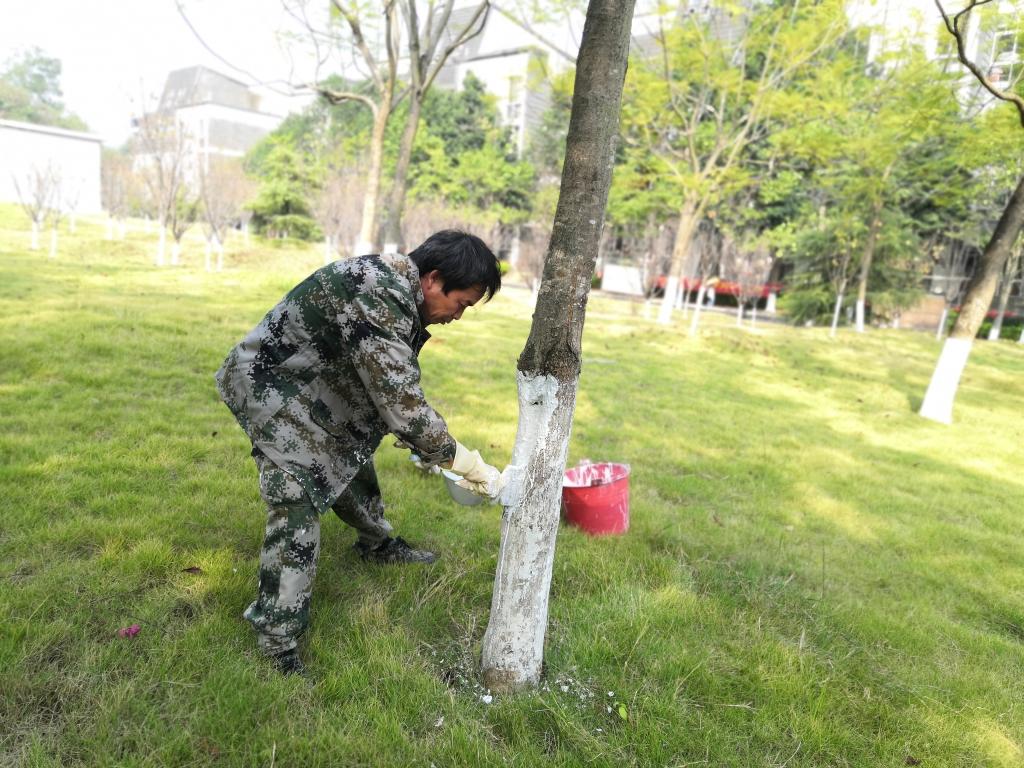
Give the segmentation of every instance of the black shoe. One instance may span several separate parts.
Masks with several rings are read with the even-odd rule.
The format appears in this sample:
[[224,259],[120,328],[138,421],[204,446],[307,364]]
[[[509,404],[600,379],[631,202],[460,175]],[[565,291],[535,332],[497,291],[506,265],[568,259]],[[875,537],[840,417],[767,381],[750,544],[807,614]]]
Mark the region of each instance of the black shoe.
[[274,655],[272,658],[277,669],[284,675],[290,675],[305,676],[306,671],[305,667],[300,658],[297,649],[293,648]]
[[363,542],[357,541],[354,546],[362,559],[383,564],[432,563],[439,557],[434,553],[424,550],[419,550],[412,547],[403,539],[399,537],[389,538],[374,548]]

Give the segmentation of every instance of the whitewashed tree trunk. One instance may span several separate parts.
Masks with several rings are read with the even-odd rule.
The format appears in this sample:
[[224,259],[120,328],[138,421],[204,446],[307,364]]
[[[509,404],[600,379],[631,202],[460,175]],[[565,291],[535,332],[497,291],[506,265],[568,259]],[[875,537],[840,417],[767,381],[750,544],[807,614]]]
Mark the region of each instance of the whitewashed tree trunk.
[[744,307],[742,302],[738,300],[737,304],[736,321],[736,327],[742,327],[742,323],[744,310]]
[[837,296],[832,319],[830,331],[830,337],[834,338],[836,335],[844,295],[840,291]]
[[31,242],[30,249],[34,251],[39,250],[40,244],[40,223],[33,219],[31,227]]
[[585,308],[597,257],[612,168],[634,0],[590,0],[580,48],[560,192],[531,331],[518,364],[520,419],[512,458],[513,474],[502,500],[505,506],[491,614],[482,644],[482,679],[492,691],[508,691],[537,684],[540,678],[562,484],[580,369]]
[[660,303],[657,321],[659,324],[666,325],[671,322],[672,311],[675,304],[680,281],[677,275],[671,275],[667,281],[662,302]]
[[698,327],[701,313],[706,293],[705,283],[702,281],[693,310],[688,335],[692,337],[697,335]]
[[126,237],[126,231],[127,227],[124,219],[120,219],[118,223],[118,229],[119,239],[123,241]]
[[858,298],[855,307],[855,330],[859,333],[863,333],[865,329],[865,304],[864,300]]
[[515,470],[505,494],[500,547],[490,619],[483,640],[483,682],[492,690],[507,690],[536,684],[540,678],[548,611],[548,605],[561,498],[562,475],[566,460],[578,379],[562,384],[553,376],[518,373],[519,424],[511,461]]
[[217,238],[215,242],[216,260],[216,271],[219,272],[223,271],[224,265],[224,246],[220,238]]
[[330,235],[325,235],[323,243],[323,262],[325,266],[332,261],[332,239]]
[[1019,338],[1018,341],[1019,344],[1024,344],[1024,327],[1022,327],[1022,330]]
[[971,350],[973,340],[969,338],[951,338],[946,340],[919,412],[921,416],[945,424],[950,424],[952,420],[953,405],[960,380]]
[[936,340],[941,340],[945,327],[948,316],[948,307],[944,305],[940,318],[936,331]]
[[771,291],[767,299],[765,311],[767,314],[774,315],[777,313],[777,294],[775,291]]
[[[158,232],[158,238],[157,251],[155,261],[155,265],[162,268],[165,264],[166,250],[166,231],[165,226],[161,225]],[[148,226],[148,219],[147,221],[147,228]]]
[[176,240],[172,243],[171,250],[171,258],[170,262],[171,266],[178,266],[180,263],[180,242]]
[[971,350],[971,346],[994,296],[999,276],[1011,254],[1011,248],[1024,226],[1024,176],[1022,176],[1005,208],[968,284],[957,320],[943,348],[920,410],[921,416],[943,423],[951,423],[953,404],[961,375]]

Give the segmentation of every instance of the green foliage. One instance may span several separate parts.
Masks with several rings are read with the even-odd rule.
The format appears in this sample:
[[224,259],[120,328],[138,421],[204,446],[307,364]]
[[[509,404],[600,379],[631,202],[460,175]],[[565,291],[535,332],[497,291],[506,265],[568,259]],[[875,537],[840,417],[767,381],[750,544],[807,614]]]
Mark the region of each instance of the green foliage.
[[0,118],[54,126],[75,130],[86,130],[87,126],[79,117],[66,111],[62,99],[60,80],[62,66],[60,60],[47,56],[39,48],[32,48],[8,60],[0,74]]
[[307,157],[297,150],[287,132],[271,139],[267,148],[251,158],[250,165],[254,174],[260,178],[260,185],[255,199],[248,206],[253,212],[253,224],[257,231],[271,237],[292,237],[302,239],[311,239],[319,236],[317,226],[312,217],[311,205],[309,201],[319,182],[318,168],[307,163]]

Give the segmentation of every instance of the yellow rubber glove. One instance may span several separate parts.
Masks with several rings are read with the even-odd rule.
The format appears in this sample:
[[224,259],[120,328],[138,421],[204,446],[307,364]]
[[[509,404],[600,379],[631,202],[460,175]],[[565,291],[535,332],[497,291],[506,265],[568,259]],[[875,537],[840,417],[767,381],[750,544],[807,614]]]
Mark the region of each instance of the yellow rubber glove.
[[498,469],[484,462],[478,451],[470,451],[456,440],[456,454],[451,466],[451,471],[462,476],[457,485],[485,498],[496,499],[500,494],[502,489],[506,483],[506,478]]

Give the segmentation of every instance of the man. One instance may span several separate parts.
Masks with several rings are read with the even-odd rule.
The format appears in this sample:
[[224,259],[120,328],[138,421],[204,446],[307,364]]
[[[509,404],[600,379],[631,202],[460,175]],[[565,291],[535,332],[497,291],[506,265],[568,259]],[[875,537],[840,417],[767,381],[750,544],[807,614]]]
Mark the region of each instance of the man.
[[497,258],[478,237],[450,230],[434,234],[408,255],[372,255],[334,262],[314,273],[296,287],[231,351],[215,377],[220,394],[252,442],[261,493],[269,512],[260,559],[258,598],[243,613],[258,633],[258,643],[284,673],[303,673],[296,643],[306,628],[319,547],[319,517],[330,508],[359,534],[354,547],[363,559],[383,563],[430,563],[437,557],[394,536],[387,521],[372,458],[383,436],[391,432],[427,466],[439,465],[462,476],[460,484],[483,496],[496,499],[505,481],[502,474],[450,436],[443,418],[424,400],[417,357],[428,336],[425,326],[459,320],[465,310],[501,289]]

